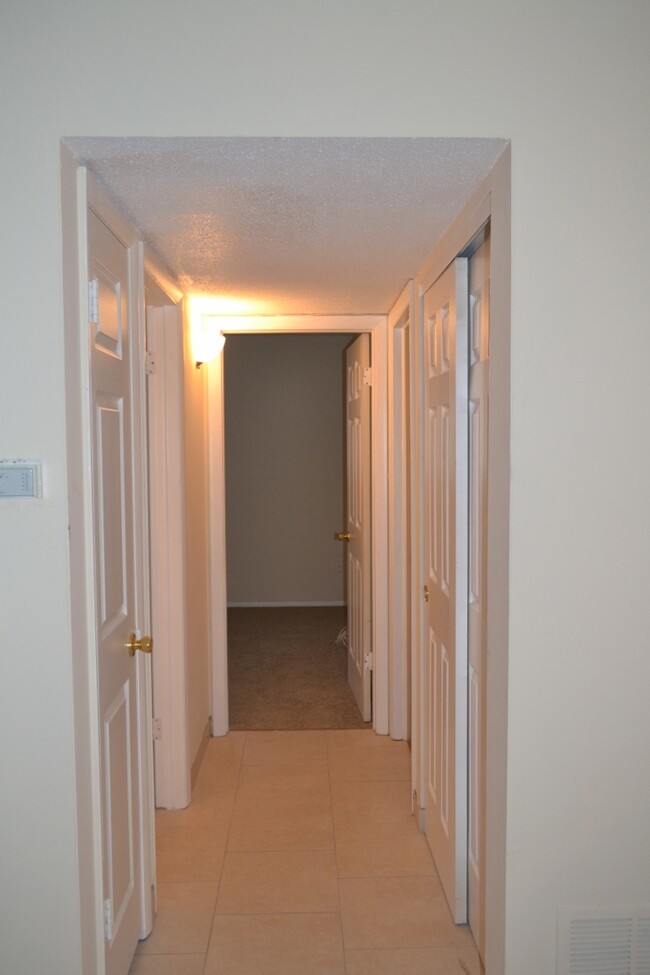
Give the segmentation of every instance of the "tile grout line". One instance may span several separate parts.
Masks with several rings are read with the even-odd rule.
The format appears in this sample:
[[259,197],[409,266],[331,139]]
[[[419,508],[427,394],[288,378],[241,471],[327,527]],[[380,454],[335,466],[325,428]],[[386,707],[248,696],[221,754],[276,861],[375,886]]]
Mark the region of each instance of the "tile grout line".
[[215,920],[217,916],[217,905],[221,887],[230,833],[232,826],[239,788],[244,759],[244,755],[247,743],[248,733],[244,731],[244,739],[239,758],[234,796],[229,818],[228,827],[226,834],[223,856],[219,873],[213,907],[212,918],[208,934],[207,942],[202,969],[202,975],[205,975],[208,956],[214,928]]
[[341,897],[341,888],[339,872],[338,856],[335,821],[333,807],[332,784],[330,757],[330,744],[327,732],[325,732],[325,738],[326,756],[330,802],[330,812],[332,823],[332,830],[334,846],[334,857],[336,870],[337,888],[339,907],[339,925],[343,967],[343,975],[347,975],[348,969],[347,963],[345,941],[343,929],[343,915]]

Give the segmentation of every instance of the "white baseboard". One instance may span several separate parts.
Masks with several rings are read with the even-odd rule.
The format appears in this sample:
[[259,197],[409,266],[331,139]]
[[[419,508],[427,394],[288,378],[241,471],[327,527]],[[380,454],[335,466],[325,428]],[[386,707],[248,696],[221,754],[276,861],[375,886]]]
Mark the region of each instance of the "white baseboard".
[[272,608],[295,607],[343,607],[347,604],[342,601],[311,601],[307,602],[228,602],[228,608]]

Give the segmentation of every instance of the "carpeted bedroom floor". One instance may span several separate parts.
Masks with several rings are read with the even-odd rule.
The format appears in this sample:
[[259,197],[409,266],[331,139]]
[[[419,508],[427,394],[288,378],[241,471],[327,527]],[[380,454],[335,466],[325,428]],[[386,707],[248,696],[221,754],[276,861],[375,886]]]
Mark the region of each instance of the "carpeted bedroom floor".
[[346,623],[345,607],[231,608],[228,612],[228,658],[230,730],[283,730],[368,728],[362,719],[347,681],[347,649],[336,644],[337,636]]

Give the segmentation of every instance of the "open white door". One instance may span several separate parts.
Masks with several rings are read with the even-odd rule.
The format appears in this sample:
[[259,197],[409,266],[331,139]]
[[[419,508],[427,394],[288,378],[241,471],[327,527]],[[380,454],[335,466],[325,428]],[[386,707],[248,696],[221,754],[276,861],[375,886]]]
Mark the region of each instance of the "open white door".
[[130,292],[133,270],[128,249],[91,208],[88,212],[88,262],[90,305],[90,386],[97,658],[101,779],[105,975],[127,975],[143,924],[145,891],[140,806],[146,791],[147,768],[139,749],[142,715],[139,711],[139,669],[146,665],[134,651],[143,621],[143,574],[141,537],[144,508],[142,487],[136,474],[139,462],[134,452],[133,383],[138,361],[131,311]]
[[370,366],[370,336],[363,332],[346,350],[346,442],[347,464],[347,541],[348,547],[347,570],[348,624],[348,679],[364,722],[372,719],[371,670],[372,632],[371,579],[371,533],[370,400],[371,381]]
[[425,706],[426,834],[455,922],[464,923],[467,918],[467,606],[468,480],[467,327],[467,259],[458,258],[424,295],[423,324],[424,355],[425,509]]
[[[147,305],[147,350],[154,358],[155,370],[147,376],[149,491],[152,626],[156,636],[156,652],[152,659],[154,715],[166,731],[154,741],[155,795],[157,808],[184,809],[191,800],[191,773],[189,753],[185,647],[187,618],[185,583],[184,511],[185,507],[184,479],[183,344],[181,308],[170,305],[167,297],[165,306]],[[148,288],[147,301],[153,289]]]

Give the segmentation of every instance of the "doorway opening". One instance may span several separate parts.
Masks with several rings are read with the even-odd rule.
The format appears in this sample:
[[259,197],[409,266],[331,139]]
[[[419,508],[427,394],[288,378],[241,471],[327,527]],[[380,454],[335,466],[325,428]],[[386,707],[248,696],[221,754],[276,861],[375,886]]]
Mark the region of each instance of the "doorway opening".
[[[272,334],[286,341],[291,335],[309,340],[309,333],[318,341],[333,340],[338,355],[359,333],[368,333],[369,354],[373,364],[373,394],[369,401],[368,425],[370,432],[368,485],[373,501],[368,519],[367,541],[372,548],[372,569],[370,573],[369,628],[373,635],[372,657],[367,660],[367,698],[372,693],[373,707],[372,722],[373,728],[386,734],[388,721],[386,592],[387,580],[387,537],[382,528],[386,521],[387,490],[386,445],[387,429],[385,403],[387,370],[386,363],[386,320],[384,316],[269,316],[258,318],[228,318],[223,330],[227,337],[226,348],[234,335],[245,335],[272,340]],[[210,364],[208,413],[209,417],[210,470],[211,550],[214,556],[211,575],[212,637],[212,699],[213,735],[227,734],[230,727],[228,692],[228,602],[239,602],[227,588],[226,531],[226,483],[227,473],[225,436],[226,376],[223,356]],[[334,560],[341,557],[334,535],[342,529],[343,507],[339,507],[338,524],[327,519],[322,528],[328,546],[333,547]],[[342,603],[343,570],[340,585],[331,590],[335,598],[316,601]],[[337,474],[339,506],[343,487],[342,470]],[[283,602],[299,601],[280,598],[276,591],[275,600]],[[335,641],[342,628],[342,624],[332,636]],[[362,716],[367,720],[371,714],[364,712]]]
[[337,538],[346,523],[346,493],[344,351],[351,341],[349,334],[309,334],[296,335],[244,334],[229,336],[224,352],[224,394],[228,632],[229,730],[292,730],[366,727],[347,681],[347,619],[346,544]]
[[[437,277],[453,255],[458,253],[490,213],[497,213],[494,276],[499,286],[494,292],[495,319],[498,324],[495,346],[495,408],[490,411],[490,467],[495,476],[495,488],[489,498],[490,519],[497,541],[491,557],[491,603],[497,611],[490,614],[489,642],[493,649],[492,679],[489,684],[487,752],[499,774],[492,776],[488,785],[488,815],[486,845],[497,868],[492,870],[487,886],[494,896],[485,899],[492,906],[492,920],[486,917],[486,929],[502,930],[503,874],[499,866],[505,862],[504,850],[505,764],[502,747],[505,738],[507,635],[508,424],[509,280],[509,169],[506,159],[498,174],[490,177],[439,242],[425,269],[417,272],[416,285],[421,295],[428,279]],[[387,521],[386,487],[388,480],[385,448],[373,453],[373,482],[376,488],[373,535],[373,541],[377,542],[374,587],[387,592],[387,547],[380,551]],[[375,730],[385,734],[388,729],[388,655],[378,653],[373,677],[376,693]],[[418,745],[423,733],[418,693],[413,694],[414,759],[414,783],[418,784],[421,763],[418,758]],[[388,631],[386,602],[374,601],[374,628],[377,636]],[[377,342],[378,350],[387,349],[385,316],[374,316],[378,320],[367,327],[377,336],[383,331],[382,341]],[[221,389],[221,373],[211,368],[209,384],[215,393]],[[211,467],[224,474],[217,461],[218,441],[211,438]],[[373,428],[373,435],[382,437],[386,448],[385,416]],[[266,320],[262,330],[283,330],[278,315],[274,321]],[[365,329],[358,319],[350,321],[347,330],[355,333]],[[419,513],[415,507],[415,525],[411,534],[414,548],[418,545],[417,524]],[[212,602],[217,608],[215,633],[219,625],[219,607],[226,607],[226,598]],[[287,330],[303,331],[305,326],[293,321]],[[227,714],[227,708],[212,708],[213,715]],[[218,478],[209,480],[219,494]],[[312,329],[318,316],[314,315],[308,329]],[[224,585],[222,574],[214,585]],[[381,371],[385,386],[385,359]],[[330,324],[331,331],[343,330]]]

